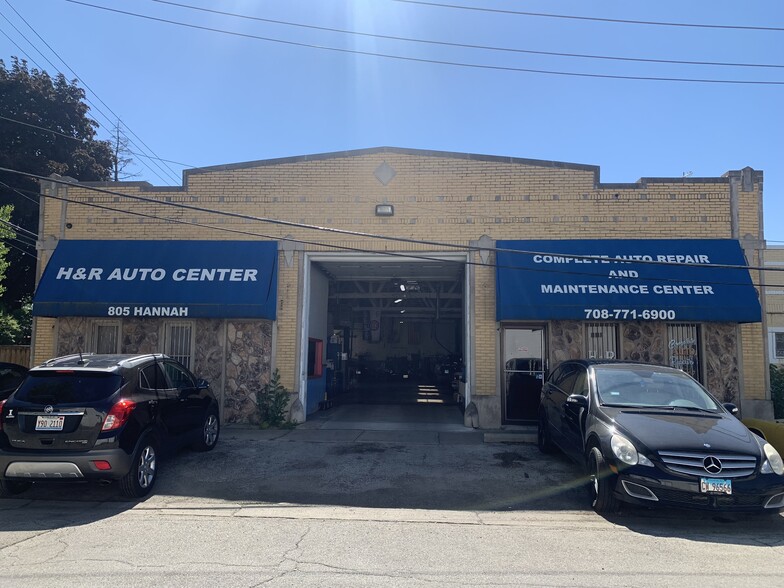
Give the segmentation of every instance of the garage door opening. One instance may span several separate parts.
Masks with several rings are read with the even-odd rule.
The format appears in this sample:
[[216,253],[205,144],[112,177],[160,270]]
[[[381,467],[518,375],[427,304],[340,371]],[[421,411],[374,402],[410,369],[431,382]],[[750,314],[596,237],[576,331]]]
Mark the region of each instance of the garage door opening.
[[[373,405],[375,414],[383,407],[420,407],[431,412],[440,407],[463,408],[466,404],[468,365],[466,306],[466,268],[464,255],[427,255],[427,260],[344,254],[329,256],[312,255],[308,268],[309,306],[307,310],[308,362],[305,406],[308,414],[338,406]],[[323,372],[320,378],[313,378],[318,355],[313,349],[323,341]]]

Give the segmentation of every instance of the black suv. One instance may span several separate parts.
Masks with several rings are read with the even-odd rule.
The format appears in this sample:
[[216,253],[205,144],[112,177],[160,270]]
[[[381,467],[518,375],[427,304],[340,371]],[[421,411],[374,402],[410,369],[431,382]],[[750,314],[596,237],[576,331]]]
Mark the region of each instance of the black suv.
[[26,379],[11,397],[0,403],[0,496],[8,497],[24,491],[34,482],[63,481],[118,480],[124,495],[137,499],[148,494],[155,484],[159,452],[189,445],[202,452],[215,448],[220,430],[218,404],[207,382],[197,378],[178,362],[162,354],[132,355],[79,354],[50,360],[30,370]]

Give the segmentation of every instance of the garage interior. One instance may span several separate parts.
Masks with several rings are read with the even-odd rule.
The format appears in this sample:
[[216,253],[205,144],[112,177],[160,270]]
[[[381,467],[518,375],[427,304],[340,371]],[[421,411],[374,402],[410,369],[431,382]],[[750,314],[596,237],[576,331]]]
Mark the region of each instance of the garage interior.
[[327,338],[324,344],[326,389],[321,409],[362,405],[363,415],[395,412],[395,407],[423,407],[416,411],[409,410],[405,419],[431,419],[446,407],[458,415],[465,403],[463,381],[464,365],[465,314],[464,310],[465,260],[439,259],[418,260],[378,256],[372,259],[349,258],[339,261],[314,261],[313,265],[328,277]]

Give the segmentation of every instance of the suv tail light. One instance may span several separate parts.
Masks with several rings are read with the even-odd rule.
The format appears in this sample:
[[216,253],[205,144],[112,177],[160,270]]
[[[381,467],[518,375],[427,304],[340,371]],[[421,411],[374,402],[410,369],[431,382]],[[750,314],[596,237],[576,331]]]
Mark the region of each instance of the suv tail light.
[[102,427],[102,431],[109,431],[117,429],[123,426],[127,421],[131,413],[137,404],[132,401],[123,399],[116,402],[107,415]]
[[4,400],[0,400],[0,431],[4,430],[3,429],[3,423],[2,412],[7,399],[2,399]]

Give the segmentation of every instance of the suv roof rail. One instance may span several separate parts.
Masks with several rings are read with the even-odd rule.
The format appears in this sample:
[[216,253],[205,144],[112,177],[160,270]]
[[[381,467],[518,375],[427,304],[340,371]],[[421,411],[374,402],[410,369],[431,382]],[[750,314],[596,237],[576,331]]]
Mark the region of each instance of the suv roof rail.
[[146,360],[151,358],[157,360],[164,359],[168,359],[168,356],[162,353],[149,353],[141,354],[141,353],[127,356],[118,361],[118,365],[124,366],[131,365],[140,361]]
[[62,356],[51,358],[38,365],[43,366],[50,366],[60,362],[70,361],[79,358],[80,360],[84,357],[89,357],[95,355],[94,353],[91,352],[87,353],[79,353]]

